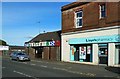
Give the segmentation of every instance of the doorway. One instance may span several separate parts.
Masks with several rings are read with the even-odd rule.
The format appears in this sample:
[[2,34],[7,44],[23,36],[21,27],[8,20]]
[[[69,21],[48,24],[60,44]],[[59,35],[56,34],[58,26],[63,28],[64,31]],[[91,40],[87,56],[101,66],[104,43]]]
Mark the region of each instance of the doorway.
[[42,49],[42,47],[39,47],[35,48],[35,57],[38,58],[42,58],[43,47]]
[[116,65],[120,64],[120,45],[116,45],[115,54],[115,63]]
[[99,55],[98,53],[99,60],[99,64],[106,64],[107,66],[108,62],[108,44],[100,44],[98,45],[99,51]]

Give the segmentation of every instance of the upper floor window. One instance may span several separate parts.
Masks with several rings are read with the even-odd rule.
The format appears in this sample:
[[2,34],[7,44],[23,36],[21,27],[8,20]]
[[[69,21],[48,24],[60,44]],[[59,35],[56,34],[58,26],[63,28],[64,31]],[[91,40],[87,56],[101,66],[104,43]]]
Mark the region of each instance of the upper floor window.
[[99,6],[100,8],[100,18],[102,18],[106,17],[106,8],[105,4],[103,4]]
[[83,11],[80,11],[75,13],[75,18],[76,22],[75,23],[77,28],[80,27],[82,27],[83,23]]

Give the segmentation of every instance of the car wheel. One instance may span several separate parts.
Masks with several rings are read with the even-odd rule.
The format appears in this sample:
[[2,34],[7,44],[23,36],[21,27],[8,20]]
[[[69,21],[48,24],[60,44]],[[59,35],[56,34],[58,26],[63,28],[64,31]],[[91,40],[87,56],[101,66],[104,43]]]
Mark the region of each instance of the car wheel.
[[10,60],[13,60],[11,57]]
[[19,61],[19,58],[17,58],[17,61]]

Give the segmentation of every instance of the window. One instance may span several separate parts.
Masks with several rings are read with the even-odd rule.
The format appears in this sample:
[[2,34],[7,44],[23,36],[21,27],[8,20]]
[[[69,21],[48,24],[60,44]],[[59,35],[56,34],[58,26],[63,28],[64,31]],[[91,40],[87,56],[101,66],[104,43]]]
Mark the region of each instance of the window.
[[83,25],[82,21],[83,11],[80,11],[75,13],[76,23],[75,21],[76,24],[77,29],[78,27],[82,27],[82,23]]
[[104,18],[106,15],[106,8],[105,4],[101,4],[103,5],[100,5],[100,18]]

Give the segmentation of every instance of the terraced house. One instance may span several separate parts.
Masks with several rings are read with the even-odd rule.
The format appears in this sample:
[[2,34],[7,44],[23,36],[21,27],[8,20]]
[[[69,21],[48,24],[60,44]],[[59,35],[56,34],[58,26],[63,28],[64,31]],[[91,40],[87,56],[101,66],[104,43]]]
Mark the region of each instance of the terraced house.
[[97,65],[101,64],[111,66],[120,66],[120,10],[120,2],[73,2],[73,3],[63,6],[61,10],[62,12],[62,38],[61,36],[62,42],[62,61],[89,64]]

